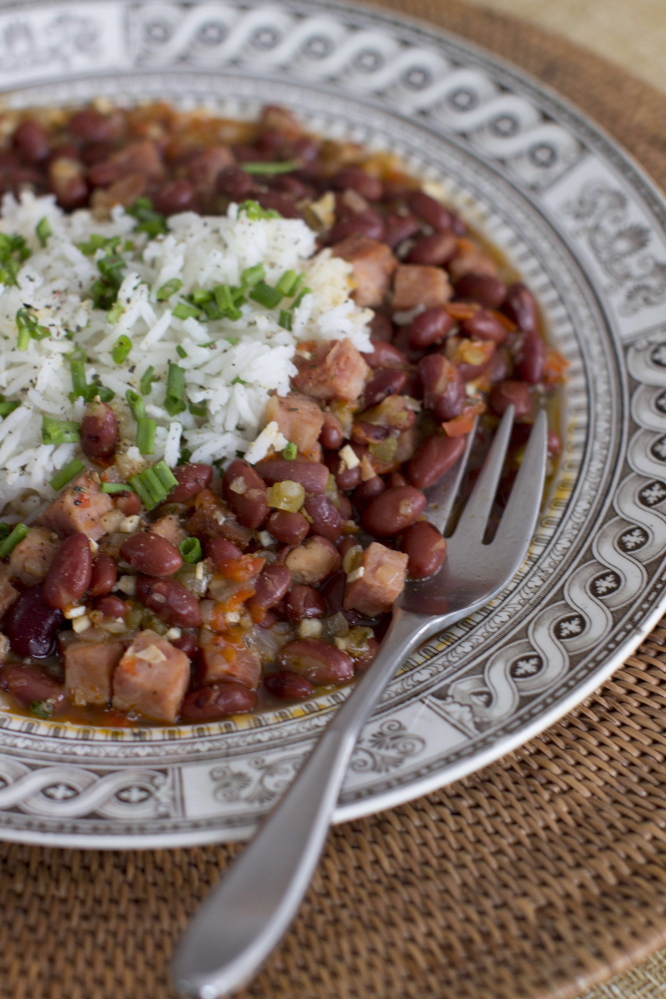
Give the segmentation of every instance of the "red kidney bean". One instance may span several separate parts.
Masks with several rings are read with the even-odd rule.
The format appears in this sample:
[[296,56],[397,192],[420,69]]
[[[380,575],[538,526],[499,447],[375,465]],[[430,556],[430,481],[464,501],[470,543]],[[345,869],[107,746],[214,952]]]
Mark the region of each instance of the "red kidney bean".
[[91,167],[96,164],[108,159],[114,153],[114,145],[109,142],[95,142],[87,144],[81,148],[80,155],[82,162]]
[[344,492],[339,492],[337,499],[337,507],[344,521],[352,519],[353,515],[353,509],[350,501]]
[[120,555],[132,568],[149,576],[166,577],[173,575],[183,565],[183,560],[177,548],[165,538],[153,533],[142,531],[129,536],[120,546]]
[[94,598],[103,596],[110,593],[117,580],[117,569],[115,561],[105,553],[98,551],[92,562],[90,583],[88,589],[90,597]]
[[353,190],[369,201],[376,201],[381,199],[383,194],[383,186],[380,179],[369,175],[359,166],[348,166],[336,171],[331,180],[331,186],[336,190],[343,191],[347,189]]
[[508,380],[496,384],[492,389],[489,396],[489,403],[495,413],[501,417],[510,404],[514,406],[514,416],[517,420],[532,413],[533,401],[529,386],[524,382]]
[[343,445],[344,437],[342,426],[339,420],[333,413],[328,412],[324,414],[324,423],[318,439],[324,449],[337,451]]
[[445,422],[454,418],[462,413],[467,400],[463,375],[459,368],[455,368],[453,374],[444,391],[431,398],[430,407],[436,419],[441,422]]
[[198,646],[196,633],[183,631],[179,637],[170,641],[173,646],[186,654],[191,661],[194,657]]
[[300,512],[280,511],[273,511],[266,522],[266,529],[283,545],[299,545],[309,533],[309,522]]
[[291,571],[284,565],[272,564],[266,566],[254,582],[255,594],[248,600],[247,606],[254,621],[260,620],[266,612],[272,608],[283,598],[290,588],[292,580]]
[[113,457],[119,440],[118,420],[115,413],[111,407],[101,402],[94,402],[89,405],[80,425],[80,446],[86,456],[95,463],[107,465]]
[[180,212],[196,210],[197,198],[196,192],[192,183],[185,179],[169,180],[154,191],[153,200],[154,207],[158,212],[168,215]]
[[122,130],[122,116],[115,114],[110,116],[104,115],[92,108],[86,108],[74,114],[68,123],[68,129],[72,134],[86,142],[109,142],[119,137]]
[[339,490],[349,491],[355,488],[361,482],[361,475],[360,467],[346,468],[342,471],[335,471],[336,484]]
[[522,332],[529,334],[537,334],[539,325],[539,313],[535,297],[523,283],[515,282],[508,287],[502,309],[505,314],[515,323]]
[[273,189],[288,195],[298,200],[305,198],[314,199],[317,193],[314,187],[291,175],[274,177],[265,179],[270,183]]
[[237,560],[242,558],[242,551],[235,545],[226,539],[220,538],[211,538],[206,541],[205,548],[206,556],[213,561],[217,569],[223,570],[228,562]]
[[29,706],[35,702],[52,701],[55,707],[60,705],[64,702],[65,694],[64,687],[48,674],[38,667],[28,664],[11,663],[0,666],[0,687],[10,692],[22,705]]
[[391,249],[395,249],[403,241],[410,238],[418,232],[420,227],[418,221],[411,215],[402,215],[390,213],[385,216],[384,220],[385,228],[384,241]]
[[327,615],[332,615],[342,611],[344,598],[344,594],[346,583],[346,574],[342,571],[338,571],[322,584],[319,590],[325,601]]
[[424,489],[434,484],[460,457],[466,445],[466,437],[462,436],[449,438],[443,435],[435,434],[421,443],[407,465],[407,473],[410,483],[419,489]]
[[141,501],[137,494],[133,492],[129,492],[126,494],[119,494],[114,500],[114,505],[126,516],[132,516],[138,514],[141,509]]
[[274,697],[284,700],[304,700],[314,695],[315,688],[313,684],[306,678],[285,670],[270,673],[264,677],[264,686]]
[[209,486],[213,473],[213,469],[211,465],[203,463],[188,463],[174,467],[172,471],[179,483],[171,489],[168,498],[168,503],[180,503],[187,504],[200,492]]
[[274,191],[259,191],[256,195],[256,199],[263,209],[270,210],[276,210],[283,218],[294,219],[303,218],[303,213],[297,207],[293,198],[287,195]]
[[507,336],[507,330],[494,313],[485,309],[479,309],[468,319],[462,321],[460,325],[462,330],[466,336],[486,340],[490,340],[499,345],[505,341]]
[[264,482],[255,469],[242,459],[236,459],[226,469],[223,479],[223,489],[224,495],[241,525],[253,530],[258,528],[270,512],[266,502],[266,488]]
[[375,312],[372,319],[369,324],[370,337],[372,341],[391,342],[393,335],[393,324],[390,317],[380,312]]
[[140,574],[137,578],[137,598],[145,606],[168,625],[186,629],[200,627],[202,622],[201,614],[198,600],[187,588],[177,581],[172,579],[160,579]]
[[95,602],[95,609],[103,614],[103,616],[114,620],[119,619],[124,619],[127,609],[126,603],[120,598],[114,595],[105,595]]
[[325,601],[321,595],[314,587],[303,584],[295,584],[285,597],[285,613],[288,620],[294,624],[306,619],[318,618],[323,617],[326,611]]
[[334,245],[354,235],[359,235],[382,242],[384,234],[384,223],[380,216],[373,210],[369,209],[349,215],[343,221],[337,221],[330,230],[326,238],[327,245]]
[[188,693],[183,700],[180,711],[180,721],[203,723],[218,720],[235,714],[246,713],[253,711],[257,702],[256,694],[243,684],[231,681],[227,681],[204,687],[199,690]]
[[281,459],[270,459],[259,462],[256,466],[256,471],[263,481],[269,486],[286,480],[294,481],[302,485],[308,495],[324,492],[328,479],[328,469],[324,464],[297,458],[293,460]]
[[388,369],[380,369],[366,384],[363,398],[362,409],[374,407],[389,395],[401,394],[408,380],[407,372],[396,368]]
[[381,538],[391,537],[400,533],[417,520],[425,508],[427,501],[425,495],[420,491],[412,486],[403,486],[388,489],[373,499],[364,510],[361,518],[363,527],[371,534]]
[[13,145],[25,163],[36,164],[43,162],[48,156],[50,151],[50,143],[48,135],[44,128],[36,122],[27,120],[19,125],[13,135]]
[[490,275],[469,273],[462,276],[455,284],[456,297],[473,300],[488,308],[497,308],[503,302],[506,292],[506,285],[499,279]]
[[406,479],[400,472],[392,472],[389,476],[389,486],[392,488],[404,486],[409,485]]
[[342,534],[344,526],[344,519],[339,511],[326,494],[318,494],[307,499],[304,505],[304,510],[311,519],[310,532],[323,537],[334,543],[338,541]]
[[370,368],[376,369],[395,368],[400,368],[407,365],[407,360],[403,353],[391,344],[383,342],[374,341],[372,352],[366,352],[362,354],[364,359]]
[[354,491],[353,497],[355,505],[360,509],[364,508],[368,503],[386,489],[386,483],[379,475],[375,475],[374,477],[359,484]]
[[492,384],[508,379],[512,373],[513,363],[510,354],[506,348],[500,348],[494,351],[488,363],[486,371],[489,379]]
[[252,177],[240,168],[235,166],[230,166],[223,169],[218,175],[216,184],[218,193],[225,195],[235,200],[243,200],[247,198],[255,185]]
[[404,532],[400,544],[400,550],[408,555],[408,576],[415,579],[422,579],[432,576],[439,570],[445,559],[447,546],[446,541],[438,530],[429,521],[422,521],[413,524]]
[[449,385],[456,376],[456,367],[441,353],[431,353],[422,358],[418,365],[418,374],[423,390],[423,397],[426,407],[430,408],[436,398],[446,391]]
[[4,618],[3,630],[9,640],[12,650],[21,657],[43,658],[49,656],[55,648],[55,635],[63,624],[64,618],[61,610],[50,607],[45,601],[42,585],[36,585],[23,592],[8,610]]
[[453,232],[446,231],[435,233],[417,240],[406,255],[404,259],[406,263],[435,266],[442,266],[449,262],[455,254],[457,249],[456,237]]
[[376,638],[370,637],[367,641],[367,649],[365,653],[353,660],[355,675],[360,675],[366,672],[369,667],[376,656],[379,647],[379,643]]
[[407,328],[410,347],[415,350],[424,350],[436,343],[442,342],[454,328],[455,320],[443,306],[435,306],[424,311],[414,318]]
[[65,539],[55,554],[47,573],[43,586],[44,598],[49,607],[64,610],[68,605],[78,603],[86,592],[91,581],[92,567],[92,559],[89,540],[86,534],[74,534]]
[[356,538],[349,535],[347,535],[340,539],[337,545],[338,551],[341,557],[344,558],[344,555],[353,547],[358,543]]
[[319,639],[309,638],[288,642],[279,652],[278,661],[285,669],[306,677],[314,684],[340,683],[353,678],[353,662],[349,655],[335,646]]
[[437,231],[451,230],[453,226],[453,220],[452,213],[438,201],[421,191],[415,191],[408,196],[408,205],[412,212]]
[[525,335],[520,351],[520,358],[516,365],[516,373],[519,378],[531,384],[538,384],[542,378],[546,354],[546,345],[537,332]]

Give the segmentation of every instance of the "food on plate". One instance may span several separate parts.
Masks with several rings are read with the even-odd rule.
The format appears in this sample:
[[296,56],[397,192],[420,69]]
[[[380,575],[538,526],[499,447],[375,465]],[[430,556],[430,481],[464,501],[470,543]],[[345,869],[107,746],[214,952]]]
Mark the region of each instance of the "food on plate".
[[[446,540],[425,518],[425,492],[457,461],[479,417],[481,440],[510,404],[516,414],[509,482],[536,411],[564,378],[566,362],[545,344],[534,296],[444,201],[439,191],[408,175],[394,156],[312,136],[283,108],[267,107],[256,123],[237,122],[156,105],[125,110],[100,102],[76,111],[4,112],[0,175],[4,198],[0,224],[0,506],[0,683],[8,706],[44,717],[105,725],[203,723],[292,700],[350,681],[371,663],[389,612],[408,578],[423,579],[438,571],[446,557]],[[558,437],[550,432],[551,455],[560,450]]]

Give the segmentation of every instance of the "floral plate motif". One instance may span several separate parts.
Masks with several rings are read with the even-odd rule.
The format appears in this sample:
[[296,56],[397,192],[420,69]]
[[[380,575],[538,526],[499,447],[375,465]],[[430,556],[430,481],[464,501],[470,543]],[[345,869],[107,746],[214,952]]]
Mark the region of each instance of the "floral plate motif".
[[[100,0],[65,2],[0,3],[0,87],[9,106],[84,101],[101,93],[121,102],[157,97],[243,116],[254,114],[263,102],[280,102],[296,109],[311,129],[398,152],[422,177],[445,184],[450,198],[504,252],[538,295],[554,343],[572,364],[561,417],[564,451],[528,559],[506,591],[487,608],[430,642],[402,666],[358,743],[335,818],[342,820],[394,806],[469,773],[528,739],[581,700],[623,661],[664,610],[666,575],[666,201],[634,163],[586,118],[522,73],[460,39],[379,11],[315,0],[221,0],[195,3]],[[0,836],[47,844],[99,847],[176,846],[245,836],[285,788],[346,691],[273,712],[199,727],[107,731],[21,718],[0,712]]]

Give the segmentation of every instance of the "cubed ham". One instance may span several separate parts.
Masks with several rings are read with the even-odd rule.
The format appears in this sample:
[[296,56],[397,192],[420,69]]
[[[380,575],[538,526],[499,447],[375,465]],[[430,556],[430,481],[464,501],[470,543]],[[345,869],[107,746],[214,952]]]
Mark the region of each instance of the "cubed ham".
[[344,610],[356,610],[369,617],[388,612],[404,588],[406,578],[408,558],[406,554],[389,549],[377,542],[372,542],[364,552],[360,567],[354,570],[347,579],[344,596]]
[[227,504],[216,495],[211,489],[205,488],[198,493],[194,499],[194,512],[187,521],[185,527],[188,535],[195,536],[204,542],[213,538],[223,538],[243,549],[247,546],[252,536],[252,531],[239,523]]
[[419,307],[426,309],[444,304],[449,301],[453,293],[451,285],[446,274],[441,268],[427,265],[401,265],[396,268],[394,280],[393,309],[397,311],[408,310]]
[[188,537],[187,532],[179,525],[179,516],[175,513],[170,513],[159,518],[148,527],[148,532],[164,538],[177,548]]
[[101,643],[82,640],[77,640],[66,645],[63,652],[65,675],[65,686],[68,694],[76,705],[94,705],[105,706],[110,702],[112,695],[112,677],[125,649],[125,645],[119,642],[109,642]]
[[9,567],[10,575],[26,586],[30,586],[42,582],[46,575],[57,550],[60,548],[61,542],[57,535],[45,527],[31,527],[27,535],[13,550],[10,556]]
[[103,518],[114,509],[110,496],[100,491],[100,476],[87,469],[50,504],[37,520],[40,525],[55,532],[62,537],[78,533],[83,533],[93,540],[99,540],[107,531],[102,522]]
[[268,401],[265,411],[265,422],[273,421],[277,423],[279,431],[290,441],[296,444],[299,452],[310,457],[316,457],[319,450],[318,439],[324,423],[324,415],[319,405],[311,399],[297,393],[289,393],[286,397],[272,396]]
[[497,266],[490,256],[469,240],[460,237],[457,241],[457,249],[455,255],[448,265],[448,269],[453,281],[457,281],[467,274],[483,275],[490,277],[496,277],[498,272]]
[[216,181],[219,174],[225,168],[234,164],[235,160],[232,151],[226,146],[214,146],[196,152],[188,159],[185,171],[188,179],[194,183],[199,193],[206,197],[211,195],[215,190]]
[[259,651],[247,634],[238,629],[234,628],[222,633],[217,633],[203,626],[199,635],[199,646],[201,650],[201,682],[205,685],[212,684],[222,680],[233,680],[242,683],[252,690],[258,689],[261,677],[261,660]]
[[156,143],[147,139],[141,139],[125,146],[103,161],[94,165],[89,171],[89,178],[93,186],[109,186],[127,175],[136,173],[152,180],[160,180],[165,174],[164,166],[160,152]]
[[357,234],[343,240],[332,247],[333,254],[346,260],[352,264],[353,281],[355,288],[352,296],[360,307],[375,307],[380,305],[390,288],[390,279],[397,266],[397,261],[391,250],[385,243]]
[[19,596],[18,592],[10,581],[10,577],[14,576],[9,565],[0,563],[0,616],[1,618]]
[[113,677],[113,706],[120,711],[133,711],[147,718],[168,723],[175,722],[190,679],[190,668],[188,656],[152,630],[148,629],[139,633],[120,660]]
[[348,338],[337,341],[331,341],[317,345],[308,358],[298,354],[294,359],[299,372],[292,380],[295,387],[302,392],[315,398],[324,400],[337,399],[344,401],[355,401],[361,393],[370,370],[364,359]]
[[285,560],[285,564],[292,573],[294,581],[310,585],[316,585],[327,578],[341,566],[341,557],[337,549],[328,539],[318,536],[314,536],[290,551]]

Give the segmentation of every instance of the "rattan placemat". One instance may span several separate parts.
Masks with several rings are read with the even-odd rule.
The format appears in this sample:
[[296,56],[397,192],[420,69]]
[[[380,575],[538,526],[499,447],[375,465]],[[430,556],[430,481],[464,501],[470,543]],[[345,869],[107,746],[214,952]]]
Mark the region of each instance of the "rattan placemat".
[[[257,979],[240,996],[279,999],[569,999],[644,958],[666,942],[666,618],[623,668],[580,708],[524,748],[454,786],[397,809],[334,829],[311,889],[295,925]],[[213,847],[180,851],[95,853],[0,844],[0,999],[168,999],[167,968],[172,947],[187,918],[237,847]],[[597,58],[528,26],[453,0],[394,0],[393,6],[469,37],[521,65],[570,97],[616,135],[663,185],[666,180],[665,98]],[[593,994],[598,998],[661,995],[658,958],[651,966]]]

